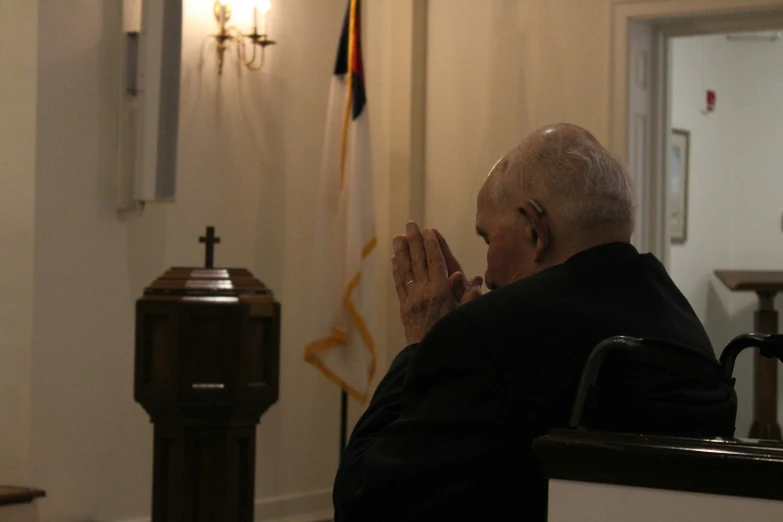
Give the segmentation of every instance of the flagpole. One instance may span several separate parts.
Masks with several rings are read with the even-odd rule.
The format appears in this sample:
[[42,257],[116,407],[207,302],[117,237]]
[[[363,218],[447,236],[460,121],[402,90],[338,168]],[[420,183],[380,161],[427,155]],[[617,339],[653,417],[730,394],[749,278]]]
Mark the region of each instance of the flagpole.
[[341,389],[341,415],[340,438],[340,448],[339,455],[341,458],[346,446],[347,430],[347,421],[348,399],[346,391],[343,389]]

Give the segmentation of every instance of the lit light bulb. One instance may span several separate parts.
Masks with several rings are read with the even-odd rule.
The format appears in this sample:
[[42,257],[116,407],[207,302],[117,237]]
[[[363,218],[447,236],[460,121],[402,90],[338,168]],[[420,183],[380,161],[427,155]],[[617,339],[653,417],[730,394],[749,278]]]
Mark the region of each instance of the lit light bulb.
[[267,14],[271,7],[271,3],[270,0],[254,0],[253,18],[253,22],[254,32],[256,32],[257,22],[257,13],[261,12],[262,22],[261,34],[267,34]]
[[262,15],[266,15],[266,13],[270,10],[271,6],[271,1],[269,0],[257,0],[257,6]]
[[224,28],[227,21],[230,16],[230,9],[229,0],[216,0],[214,5],[215,15],[222,30]]

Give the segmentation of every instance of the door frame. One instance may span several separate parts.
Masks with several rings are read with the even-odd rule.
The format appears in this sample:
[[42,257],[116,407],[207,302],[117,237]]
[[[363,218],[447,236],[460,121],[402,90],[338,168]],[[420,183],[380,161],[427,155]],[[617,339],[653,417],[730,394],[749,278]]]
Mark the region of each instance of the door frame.
[[[766,30],[783,27],[783,0],[650,0],[634,1],[618,1],[612,4],[609,128],[609,147],[631,166],[647,158],[642,172],[632,173],[638,188],[637,232],[634,236],[634,244],[642,251],[652,252],[668,267],[669,250],[666,173],[667,165],[665,151],[669,148],[670,108],[669,39],[675,37],[730,32]],[[647,77],[651,79],[649,126],[643,136],[635,136],[636,130],[630,121],[630,112],[631,28],[634,23],[648,24],[652,29],[652,57],[647,63]]]

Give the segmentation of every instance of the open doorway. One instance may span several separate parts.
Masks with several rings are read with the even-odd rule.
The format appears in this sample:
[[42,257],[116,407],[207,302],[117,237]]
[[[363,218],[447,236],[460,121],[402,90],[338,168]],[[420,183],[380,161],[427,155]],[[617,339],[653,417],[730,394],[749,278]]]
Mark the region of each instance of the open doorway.
[[[670,92],[668,107],[672,130],[669,136],[671,156],[666,171],[669,249],[668,270],[705,325],[716,347],[722,346],[737,333],[752,328],[757,302],[753,292],[731,293],[715,278],[714,269],[783,270],[783,232],[780,225],[783,205],[783,46],[779,32],[764,31],[738,34],[734,33],[671,38],[669,42]],[[739,433],[747,435],[750,407],[741,408]],[[750,379],[750,358],[745,359],[738,382]]]
[[[779,31],[737,33],[672,38],[669,42],[670,88],[668,111],[673,132],[669,135],[671,156],[667,166],[669,259],[667,268],[697,310],[706,311],[706,280],[714,268],[783,269],[783,234],[781,219],[783,211],[783,40]],[[715,104],[708,107],[708,93],[713,93]]]
[[[628,104],[626,132],[628,159],[637,182],[640,211],[636,245],[655,254],[665,263],[673,278],[694,307],[718,351],[736,333],[753,330],[754,294],[732,294],[713,276],[714,269],[783,269],[783,170],[783,74],[783,51],[781,6],[767,5],[762,9],[724,14],[691,12],[686,15],[628,20],[628,54],[626,83]],[[739,401],[737,436],[747,436],[752,416],[752,360],[746,357],[736,367]],[[708,106],[708,90],[714,93],[714,106]],[[782,401],[778,399],[778,419],[783,418]],[[779,296],[776,308],[782,309],[783,301]]]

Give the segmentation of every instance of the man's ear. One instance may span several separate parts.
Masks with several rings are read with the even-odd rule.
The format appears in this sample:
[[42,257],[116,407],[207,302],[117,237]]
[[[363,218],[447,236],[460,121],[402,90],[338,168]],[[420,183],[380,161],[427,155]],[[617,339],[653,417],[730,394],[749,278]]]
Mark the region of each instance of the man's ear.
[[544,259],[548,251],[551,240],[551,234],[548,226],[546,214],[540,204],[533,200],[528,200],[523,203],[519,209],[525,218],[530,228],[530,237],[535,248],[534,261],[539,262]]
[[534,228],[535,238],[536,238],[535,245],[534,261],[539,262],[543,261],[546,257],[548,253],[551,240],[551,238],[548,227],[542,226],[539,223],[537,231]]

